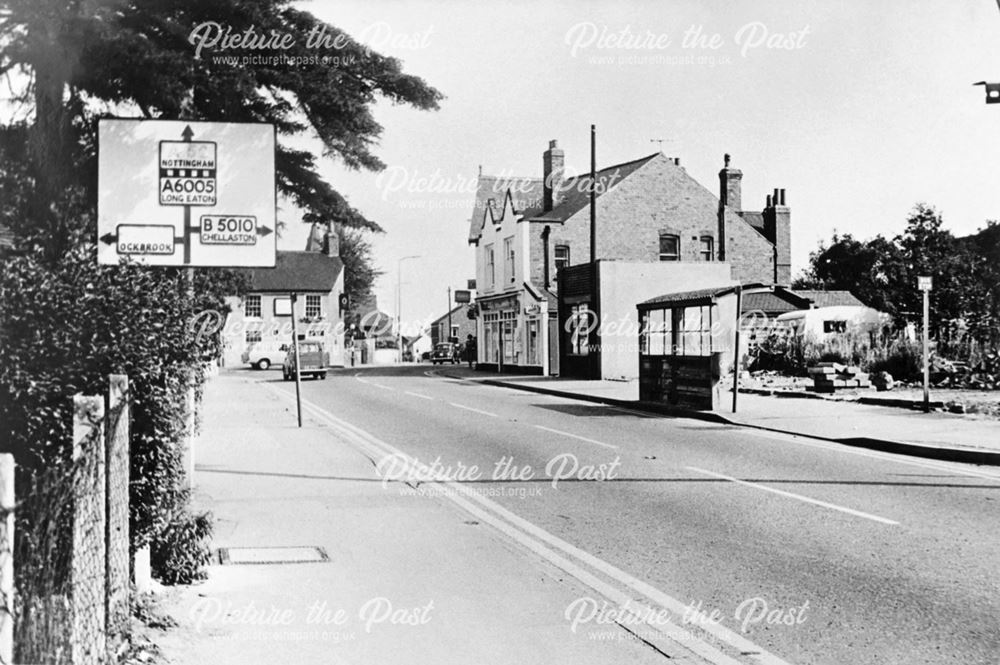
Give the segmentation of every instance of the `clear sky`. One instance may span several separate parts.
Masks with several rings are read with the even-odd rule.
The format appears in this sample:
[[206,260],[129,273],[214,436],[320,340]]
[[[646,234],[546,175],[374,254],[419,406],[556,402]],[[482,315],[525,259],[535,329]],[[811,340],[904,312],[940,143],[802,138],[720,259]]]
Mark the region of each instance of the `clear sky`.
[[[570,171],[589,169],[589,125],[597,124],[599,168],[659,151],[678,158],[693,176],[715,192],[724,152],[743,173],[743,208],[760,209],[772,188],[785,188],[792,211],[793,270],[797,275],[818,243],[836,230],[861,236],[898,234],[915,202],[937,205],[953,233],[969,234],[1000,214],[1000,105],[985,105],[980,80],[1000,82],[1000,11],[995,0],[900,0],[821,2],[813,0],[576,2],[549,0],[526,2],[315,0],[300,6],[402,61],[406,71],[420,76],[448,96],[437,113],[380,103],[375,114],[385,129],[377,152],[390,168],[385,173],[349,172],[333,159],[323,159],[322,172],[349,201],[388,231],[375,239],[377,264],[386,272],[377,288],[381,309],[394,313],[397,259],[414,253],[422,257],[403,264],[403,319],[444,314],[447,286],[462,287],[474,274],[474,253],[465,241],[477,172],[541,176],[542,153],[550,139],[558,139]],[[279,243],[283,248],[302,248],[307,229],[292,226]],[[703,38],[694,48],[682,42],[699,28]],[[717,33],[722,44],[711,49],[710,38]]]

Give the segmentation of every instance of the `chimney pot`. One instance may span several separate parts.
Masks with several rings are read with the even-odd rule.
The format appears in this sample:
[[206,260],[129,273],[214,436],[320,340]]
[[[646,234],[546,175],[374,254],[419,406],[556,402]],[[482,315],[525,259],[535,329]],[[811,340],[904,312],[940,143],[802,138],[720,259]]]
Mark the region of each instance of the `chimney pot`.
[[786,204],[786,191],[784,188],[780,189],[780,205],[785,206]]
[[765,208],[771,208],[772,206],[772,197],[770,194],[766,196],[766,203]]

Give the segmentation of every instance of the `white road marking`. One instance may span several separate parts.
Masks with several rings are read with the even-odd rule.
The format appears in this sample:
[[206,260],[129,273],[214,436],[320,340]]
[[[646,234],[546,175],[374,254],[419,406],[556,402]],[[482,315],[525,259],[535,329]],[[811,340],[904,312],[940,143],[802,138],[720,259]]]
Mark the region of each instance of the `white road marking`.
[[615,450],[619,449],[619,446],[609,444],[574,434],[540,425],[533,425],[537,428],[549,432],[576,439]]
[[394,388],[361,378],[360,374],[355,374],[355,379],[364,384],[379,388],[385,390],[390,391],[394,391]]
[[499,417],[497,414],[485,411],[453,402],[448,402],[452,406],[469,411],[474,412],[491,417]]
[[436,399],[430,396],[419,393],[408,391],[403,391],[408,395],[420,398],[427,400],[433,400]]
[[[439,493],[468,511],[478,515],[524,547],[543,556],[555,565],[601,594],[623,606],[631,599],[631,607],[636,607],[636,601],[573,563],[569,562],[528,536],[532,536],[574,557],[680,617],[685,612],[687,605],[608,563],[564,541],[505,509],[495,502],[458,483],[443,483],[453,491]],[[317,417],[326,422],[356,445],[370,452],[399,455],[418,467],[426,467],[393,446],[376,438],[364,430],[338,418],[328,411],[307,400],[302,400],[303,405]],[[758,646],[743,636],[721,625],[710,622],[700,627],[706,632],[736,649],[752,661],[761,665],[790,665],[788,662]],[[703,640],[681,631],[676,633],[674,624],[663,626],[658,623],[650,627],[674,640],[674,646],[685,648],[716,665],[736,665],[736,661]],[[471,507],[459,497],[459,492],[522,530],[518,531],[489,514]],[[671,656],[680,664],[694,662],[682,652]],[[272,386],[265,386],[282,394],[287,399],[295,399],[289,392]]]
[[787,497],[859,517],[890,525],[898,525],[899,522],[867,513],[793,493],[752,482],[742,480],[723,474],[691,466],[686,466],[687,469],[732,482],[738,484]]

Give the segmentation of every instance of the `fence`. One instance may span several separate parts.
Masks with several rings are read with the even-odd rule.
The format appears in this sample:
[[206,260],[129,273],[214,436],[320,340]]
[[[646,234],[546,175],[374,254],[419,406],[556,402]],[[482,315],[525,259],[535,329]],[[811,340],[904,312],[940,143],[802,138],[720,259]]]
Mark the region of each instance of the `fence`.
[[127,376],[111,375],[106,396],[73,396],[72,446],[57,447],[65,452],[57,455],[41,469],[20,475],[15,494],[13,486],[13,457],[0,455],[0,500],[14,508],[5,510],[6,520],[0,523],[0,587],[6,612],[0,621],[0,662],[88,665],[113,660],[126,639],[129,619],[129,417]]

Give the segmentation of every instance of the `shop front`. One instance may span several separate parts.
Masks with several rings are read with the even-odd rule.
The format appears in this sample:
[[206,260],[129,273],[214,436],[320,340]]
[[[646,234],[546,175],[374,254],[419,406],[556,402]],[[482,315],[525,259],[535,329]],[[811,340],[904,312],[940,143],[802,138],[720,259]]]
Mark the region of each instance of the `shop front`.
[[531,374],[543,374],[547,350],[544,338],[547,309],[544,303],[536,302],[529,292],[478,300],[480,312],[479,357],[478,368],[483,371]]

